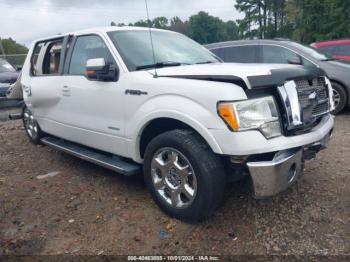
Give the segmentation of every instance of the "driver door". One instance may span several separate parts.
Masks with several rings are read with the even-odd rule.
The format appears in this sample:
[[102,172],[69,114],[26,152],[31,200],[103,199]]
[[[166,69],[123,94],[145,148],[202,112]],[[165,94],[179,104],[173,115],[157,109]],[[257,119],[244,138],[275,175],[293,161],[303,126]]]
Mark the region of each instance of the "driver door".
[[124,136],[123,101],[124,94],[120,82],[116,79],[112,81],[101,81],[88,79],[86,73],[86,64],[89,59],[103,58],[107,64],[113,64],[117,69],[118,66],[102,36],[95,35],[84,35],[74,37],[70,45],[64,72],[61,90],[62,101],[59,114],[59,121],[62,127],[63,138],[97,149],[115,154],[122,155],[126,152],[123,134]]

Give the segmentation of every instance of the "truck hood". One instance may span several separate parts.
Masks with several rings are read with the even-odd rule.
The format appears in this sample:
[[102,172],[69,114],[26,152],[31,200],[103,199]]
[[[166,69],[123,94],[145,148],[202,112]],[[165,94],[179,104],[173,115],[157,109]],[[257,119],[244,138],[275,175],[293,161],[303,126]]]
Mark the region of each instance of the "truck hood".
[[350,69],[350,62],[348,61],[334,60],[336,61],[321,61],[321,67],[324,67],[326,71],[330,69],[338,73],[341,72],[342,72],[346,75],[347,75]]
[[[157,77],[167,77],[191,79],[234,83],[240,85],[245,88],[251,88],[275,86],[283,85],[287,80],[304,79],[310,79],[326,74],[318,68],[310,69],[301,66],[278,64],[256,64],[234,63],[217,63],[213,64],[192,65],[173,67],[169,67],[157,69]],[[149,70],[149,72],[153,74],[155,70]]]

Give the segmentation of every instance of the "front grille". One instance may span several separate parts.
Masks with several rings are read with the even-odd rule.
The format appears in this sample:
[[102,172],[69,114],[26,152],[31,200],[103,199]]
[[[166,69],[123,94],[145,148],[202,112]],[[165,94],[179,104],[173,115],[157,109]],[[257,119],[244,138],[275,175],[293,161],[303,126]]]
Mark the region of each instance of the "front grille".
[[323,114],[328,113],[329,109],[329,107],[328,103],[322,103],[320,104],[315,106],[312,111],[312,115],[315,116],[319,116]]
[[279,94],[284,108],[283,108],[285,120],[284,129],[286,135],[294,135],[306,132],[319,123],[322,117],[329,112],[330,107],[328,87],[326,83],[326,79],[324,77],[320,77],[309,80],[294,80],[286,82],[283,86],[278,87]]
[[[320,77],[312,80],[296,80],[295,82],[298,94],[299,102],[301,108],[302,114],[305,110],[311,112],[311,116],[315,117],[329,112],[329,106],[328,93],[326,83],[324,77]],[[308,119],[303,119],[306,120]]]

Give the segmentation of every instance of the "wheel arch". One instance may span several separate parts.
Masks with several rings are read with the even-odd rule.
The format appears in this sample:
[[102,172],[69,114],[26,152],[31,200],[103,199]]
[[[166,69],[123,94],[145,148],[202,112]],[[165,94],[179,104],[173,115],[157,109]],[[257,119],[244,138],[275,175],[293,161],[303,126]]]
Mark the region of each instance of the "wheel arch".
[[343,87],[347,95],[347,101],[346,105],[349,106],[350,106],[350,94],[349,89],[350,87],[348,87],[341,81],[337,79],[331,78],[330,79],[331,84],[333,82]]
[[176,129],[187,129],[191,130],[199,135],[209,146],[213,152],[223,154],[220,147],[208,129],[201,125],[193,119],[181,117],[171,116],[165,116],[163,117],[157,117],[150,119],[142,125],[142,126],[136,140],[136,148],[135,148],[137,159],[134,159],[138,162],[142,162],[144,157],[144,153],[147,146],[150,141],[157,136],[162,133]]

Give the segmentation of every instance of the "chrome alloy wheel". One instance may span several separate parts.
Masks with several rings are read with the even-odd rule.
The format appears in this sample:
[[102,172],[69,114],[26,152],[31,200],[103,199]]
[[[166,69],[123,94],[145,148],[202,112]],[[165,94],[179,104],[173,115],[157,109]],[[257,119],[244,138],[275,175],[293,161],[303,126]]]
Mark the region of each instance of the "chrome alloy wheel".
[[339,92],[335,89],[333,89],[333,97],[335,109],[339,104],[341,99]]
[[171,148],[160,148],[154,155],[151,164],[151,177],[155,190],[166,203],[174,208],[181,209],[190,206],[194,200],[197,192],[197,180],[192,167],[188,159],[181,153],[175,149]]
[[30,137],[31,138],[35,138],[38,134],[38,125],[34,118],[34,117],[31,111],[27,108],[24,109],[23,115],[24,125],[27,132]]

